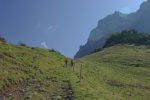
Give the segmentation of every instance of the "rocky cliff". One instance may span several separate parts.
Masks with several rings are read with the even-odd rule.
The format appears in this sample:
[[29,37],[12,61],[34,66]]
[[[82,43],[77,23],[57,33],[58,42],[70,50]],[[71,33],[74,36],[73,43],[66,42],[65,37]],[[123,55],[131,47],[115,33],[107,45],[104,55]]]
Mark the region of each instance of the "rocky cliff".
[[137,12],[129,14],[125,14],[116,11],[114,14],[110,15],[109,15],[103,19],[99,21],[97,27],[92,30],[88,39],[87,43],[85,45],[81,46],[80,47],[79,51],[76,53],[75,58],[78,58],[87,55],[94,50],[98,48],[101,48],[104,44],[106,40],[111,33],[120,31],[128,29],[134,29],[140,32],[143,32],[150,33],[150,0],[148,0],[141,4],[140,8]]

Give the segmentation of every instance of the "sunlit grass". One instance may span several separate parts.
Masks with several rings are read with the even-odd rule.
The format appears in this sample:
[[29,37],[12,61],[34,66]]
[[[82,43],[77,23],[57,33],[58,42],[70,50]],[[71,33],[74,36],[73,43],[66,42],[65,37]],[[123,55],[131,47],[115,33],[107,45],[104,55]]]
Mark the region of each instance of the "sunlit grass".
[[[64,60],[68,59],[70,64],[70,59],[69,59],[56,52],[50,50],[38,48],[33,48],[29,47],[12,45],[8,44],[1,44],[0,47],[0,90],[3,91],[13,85],[16,85],[21,87],[24,86],[25,91],[19,100],[27,100],[25,99],[34,100],[40,100],[42,99],[49,100],[53,95],[55,99],[61,96],[63,100],[63,95],[66,95],[63,89],[65,82],[70,82],[70,86],[73,91],[73,96],[75,100],[150,100],[150,62],[149,64],[150,58],[150,47],[143,46],[125,45],[118,45],[107,48],[101,51],[87,56],[79,59],[75,60],[75,64],[74,69],[69,65],[67,68],[64,64]],[[81,71],[81,77],[79,76]],[[82,70],[80,69],[82,65]]]

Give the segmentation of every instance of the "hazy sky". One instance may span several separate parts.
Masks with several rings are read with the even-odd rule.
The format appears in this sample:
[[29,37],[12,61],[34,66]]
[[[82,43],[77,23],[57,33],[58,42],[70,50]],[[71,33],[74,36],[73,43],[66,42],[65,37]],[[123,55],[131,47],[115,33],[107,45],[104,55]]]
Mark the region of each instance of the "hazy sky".
[[59,51],[63,54],[72,58],[79,48],[80,45],[85,44],[88,38],[89,34],[92,29],[92,28],[96,27],[98,21],[107,15],[112,13],[115,11],[121,11],[127,13],[135,11],[139,8],[140,4],[146,0],[0,0],[0,34],[8,40],[9,42],[14,43],[18,43],[22,42],[27,44],[28,45],[38,47],[53,48]]

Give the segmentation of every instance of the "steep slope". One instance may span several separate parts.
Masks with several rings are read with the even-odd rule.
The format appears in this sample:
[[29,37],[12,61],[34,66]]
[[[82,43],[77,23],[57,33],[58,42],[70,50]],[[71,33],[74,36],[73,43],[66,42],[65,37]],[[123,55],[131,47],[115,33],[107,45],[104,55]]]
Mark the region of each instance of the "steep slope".
[[30,47],[13,45],[1,42],[0,43],[0,100],[1,98],[5,98],[8,100],[12,98],[16,100],[48,100],[60,98],[63,99],[67,98],[71,99],[72,94],[70,92],[69,79],[72,75],[70,69],[64,67],[64,59],[68,59],[66,58],[60,54],[52,50],[43,49],[39,48],[32,48]]
[[82,58],[78,59],[78,63],[75,69],[75,72],[78,73],[81,67],[79,62],[82,62],[82,79],[80,85],[73,86],[77,100],[149,100],[150,98],[150,61],[149,63],[150,57],[150,47],[144,46],[139,46],[129,45],[125,44],[127,45],[118,45],[103,49],[102,51],[86,56]]
[[127,29],[134,29],[140,32],[143,32],[150,33],[150,27],[149,29],[150,23],[149,24],[150,18],[150,12],[149,14],[150,6],[150,0],[148,0],[142,4],[140,8],[137,12],[126,15],[119,12],[115,12],[114,14],[110,15],[103,19],[99,21],[97,27],[92,30],[89,37],[87,42],[84,46],[80,46],[80,48],[78,52],[76,53],[75,58],[78,58],[84,56],[88,54],[94,50],[103,46],[105,42],[107,37],[112,33],[114,32],[118,32]]

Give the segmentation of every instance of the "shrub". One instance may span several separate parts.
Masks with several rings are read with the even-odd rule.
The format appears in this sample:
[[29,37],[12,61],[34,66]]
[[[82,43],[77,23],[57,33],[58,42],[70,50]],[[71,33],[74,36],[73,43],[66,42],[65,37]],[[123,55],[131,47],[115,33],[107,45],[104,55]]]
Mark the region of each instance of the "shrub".
[[24,43],[19,43],[20,46],[28,46]]
[[0,41],[6,43],[6,42],[5,38],[4,38],[0,36]]
[[36,47],[31,47],[32,50],[33,48],[33,50],[38,48]]
[[54,49],[49,49],[49,52],[56,52],[56,50]]

